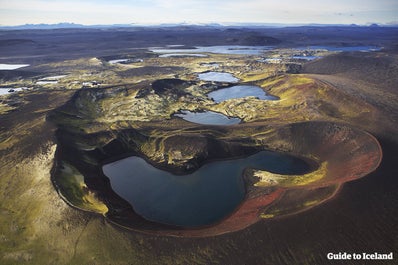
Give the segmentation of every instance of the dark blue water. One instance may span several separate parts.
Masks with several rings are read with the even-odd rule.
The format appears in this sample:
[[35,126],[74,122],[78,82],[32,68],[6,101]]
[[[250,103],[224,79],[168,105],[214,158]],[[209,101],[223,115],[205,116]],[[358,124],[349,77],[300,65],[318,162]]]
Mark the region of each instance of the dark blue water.
[[199,124],[208,125],[230,125],[237,124],[241,122],[241,119],[233,117],[229,117],[224,115],[220,113],[210,111],[196,112],[186,111],[188,110],[182,110],[181,113],[174,114],[174,116],[182,118],[187,121]]
[[213,99],[215,102],[219,103],[221,102],[229,99],[240,98],[251,96],[264,100],[278,100],[279,98],[268,94],[261,88],[257,86],[247,85],[236,85],[238,86],[234,86],[227,88],[220,89],[212,92],[208,94],[208,97]]
[[140,157],[132,156],[103,166],[103,172],[110,180],[112,189],[120,196],[130,203],[136,212],[146,219],[161,223],[187,227],[207,225],[214,223],[231,213],[245,197],[245,189],[242,177],[243,169],[248,168],[253,168],[266,170],[282,174],[301,174],[309,170],[308,164],[295,157],[267,151],[262,151],[245,158],[213,162],[204,165],[193,173],[180,176],[155,168]]

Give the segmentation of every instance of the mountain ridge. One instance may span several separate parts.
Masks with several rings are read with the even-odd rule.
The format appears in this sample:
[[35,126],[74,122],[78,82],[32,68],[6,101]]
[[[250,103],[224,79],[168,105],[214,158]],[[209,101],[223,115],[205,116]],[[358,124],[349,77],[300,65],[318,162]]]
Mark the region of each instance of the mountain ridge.
[[237,23],[232,22],[228,23],[185,23],[187,22],[179,23],[172,23],[150,24],[141,24],[137,23],[123,24],[105,24],[87,25],[70,22],[60,22],[62,23],[47,24],[43,23],[37,24],[27,24],[10,26],[6,25],[0,25],[1,30],[45,29],[57,29],[80,28],[121,28],[144,27],[176,27],[180,26],[217,27],[250,27],[254,28],[263,27],[275,28],[292,27],[398,27],[398,24],[374,24],[368,25],[346,24],[319,24],[315,23],[305,24],[295,24],[273,23]]

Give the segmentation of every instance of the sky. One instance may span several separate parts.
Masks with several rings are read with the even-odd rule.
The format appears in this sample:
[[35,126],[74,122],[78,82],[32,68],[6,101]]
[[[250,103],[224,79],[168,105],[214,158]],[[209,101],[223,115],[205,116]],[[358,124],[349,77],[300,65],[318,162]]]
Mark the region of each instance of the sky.
[[152,24],[175,23],[264,23],[303,24],[311,23],[328,24],[354,24],[365,25],[373,23],[384,24],[398,24],[398,0],[266,0],[137,0],[113,0],[109,1],[101,0],[0,0],[0,25],[44,24],[53,24],[63,22],[67,22],[87,25],[104,24]]

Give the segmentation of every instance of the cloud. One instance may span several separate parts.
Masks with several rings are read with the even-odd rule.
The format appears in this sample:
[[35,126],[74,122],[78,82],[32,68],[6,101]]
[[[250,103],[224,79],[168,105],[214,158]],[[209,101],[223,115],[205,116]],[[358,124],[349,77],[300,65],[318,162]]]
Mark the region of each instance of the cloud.
[[84,2],[80,1],[50,1],[42,0],[36,1],[24,0],[19,1],[8,1],[1,5],[1,9],[5,9],[7,10],[16,12],[21,11],[44,12],[68,12],[85,13],[90,11],[93,12],[109,12],[120,11],[125,6],[118,4],[94,3],[96,2],[88,1]]

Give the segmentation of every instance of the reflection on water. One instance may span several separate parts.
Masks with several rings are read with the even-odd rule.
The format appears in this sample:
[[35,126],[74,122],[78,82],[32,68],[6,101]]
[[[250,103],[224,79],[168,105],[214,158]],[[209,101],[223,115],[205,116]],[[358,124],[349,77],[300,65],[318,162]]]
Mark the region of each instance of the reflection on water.
[[320,56],[294,56],[291,58],[296,59],[306,60],[309,61],[321,58]]
[[121,64],[138,63],[143,62],[143,59],[116,59],[108,61],[109,64]]
[[234,77],[231,73],[219,72],[205,72],[207,73],[202,73],[198,75],[198,77],[199,79],[204,81],[221,82],[237,83],[239,80],[238,78]]
[[17,92],[24,91],[22,90],[26,90],[29,88],[25,87],[13,88],[7,87],[9,88],[5,87],[2,87],[4,88],[0,88],[0,95],[6,95],[11,94]]
[[113,64],[115,64],[129,61],[129,59],[114,59],[116,60],[112,60],[108,61],[108,63]]
[[59,82],[56,80],[44,80],[40,81],[38,81],[35,83],[39,85],[52,84],[56,84]]
[[40,79],[35,83],[39,85],[53,84],[57,84],[59,80],[60,79],[61,79],[67,76],[68,75],[59,75],[55,76],[51,76]]
[[29,64],[0,64],[0,70],[13,70],[29,66]]
[[261,88],[257,86],[245,85],[236,85],[238,86],[234,86],[227,88],[220,89],[212,92],[208,94],[208,97],[212,99],[216,102],[219,103],[221,102],[229,99],[240,98],[251,96],[264,100],[278,100],[279,98],[268,94]]
[[231,125],[240,123],[241,121],[239,118],[231,117],[226,116],[220,113],[209,111],[197,112],[193,112],[185,110],[183,110],[178,113],[174,114],[174,116],[182,118],[187,121],[199,124],[208,125]]
[[170,53],[166,54],[163,54],[158,57],[160,57],[164,58],[171,57],[207,57],[207,55],[203,54],[186,53]]
[[193,173],[186,175],[180,176],[158,169],[147,163],[144,159],[135,156],[126,158],[103,166],[103,172],[109,179],[113,190],[132,205],[135,211],[146,219],[162,223],[183,226],[196,226],[212,224],[231,213],[244,198],[245,190],[242,175],[244,169],[249,167],[266,170],[282,174],[301,174],[309,170],[308,164],[298,158],[267,151],[263,151],[248,157],[223,161],[219,161],[206,164]]

